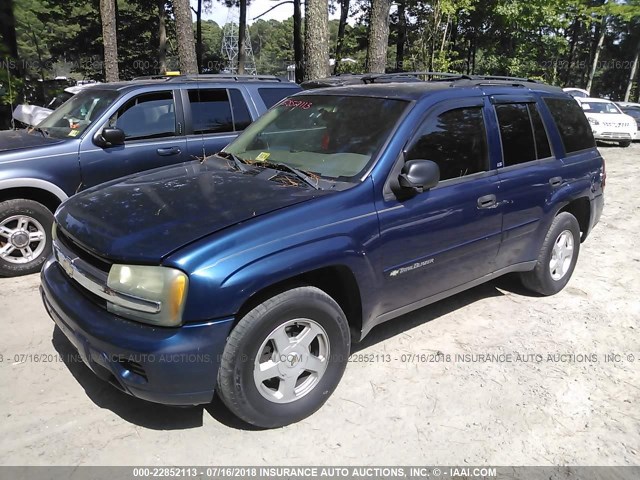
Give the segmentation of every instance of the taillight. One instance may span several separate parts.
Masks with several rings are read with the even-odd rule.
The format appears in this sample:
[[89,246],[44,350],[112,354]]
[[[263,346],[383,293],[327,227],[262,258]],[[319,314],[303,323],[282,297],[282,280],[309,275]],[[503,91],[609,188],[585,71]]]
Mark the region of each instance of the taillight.
[[602,160],[601,185],[601,189],[604,190],[606,182],[606,167],[604,157]]

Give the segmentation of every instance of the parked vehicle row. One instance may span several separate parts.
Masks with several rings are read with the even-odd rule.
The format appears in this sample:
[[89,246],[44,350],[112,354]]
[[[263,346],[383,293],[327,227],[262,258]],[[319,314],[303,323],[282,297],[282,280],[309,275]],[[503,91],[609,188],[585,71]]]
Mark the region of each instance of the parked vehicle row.
[[628,102],[621,102],[615,103],[606,99],[591,97],[587,90],[576,88],[565,88],[562,90],[574,97],[584,110],[592,129],[595,139],[605,141],[615,141],[622,147],[629,147],[634,140],[640,140],[640,105]]
[[[272,98],[283,92],[276,82],[233,83],[216,92],[201,83],[175,82],[116,87],[101,96],[67,104],[39,138],[42,143],[77,135],[81,171],[76,178],[86,189],[64,202],[55,215],[53,250],[42,271],[42,297],[48,313],[96,375],[126,393],[149,401],[177,405],[208,404],[216,392],[235,415],[256,426],[276,427],[300,420],[319,409],[339,384],[353,343],[361,340],[374,326],[506,273],[517,272],[526,288],[543,295],[554,295],[567,284],[575,268],[581,244],[599,220],[604,205],[605,169],[588,121],[578,103],[558,88],[519,79],[459,76],[437,81],[373,84],[309,90],[283,100],[247,128],[225,150],[206,146],[201,135],[236,135],[259,111],[248,100],[269,107],[263,87]],[[145,169],[160,165],[165,155],[177,158],[184,152],[205,158],[95,185],[126,172],[127,162],[147,162]],[[32,237],[19,229],[8,240],[23,245]],[[87,112],[75,122],[82,105],[90,105],[102,120]],[[126,112],[139,106],[150,107],[129,119]]]
[[298,85],[270,76],[213,76],[202,75],[195,77],[183,76],[94,85],[83,89],[54,111],[35,128],[0,132],[0,277],[38,272],[51,251],[53,213],[61,202],[76,193],[105,182],[139,172],[204,157],[221,150],[254,120],[281,99],[300,90]]

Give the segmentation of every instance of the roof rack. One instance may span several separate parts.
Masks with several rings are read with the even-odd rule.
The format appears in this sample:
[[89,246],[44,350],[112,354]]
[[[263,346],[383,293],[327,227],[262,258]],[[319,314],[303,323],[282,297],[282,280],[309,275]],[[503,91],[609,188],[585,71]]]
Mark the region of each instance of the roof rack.
[[289,81],[287,78],[279,77],[272,75],[249,75],[227,74],[185,74],[181,75],[156,75],[135,77],[133,81],[144,80],[164,80],[168,82],[185,81],[211,80],[230,81],[262,81],[285,82]]
[[507,81],[511,81],[531,83],[538,83],[536,84],[544,83],[534,79],[517,77],[505,76],[481,75],[471,75],[472,79],[477,80],[490,80]]
[[411,78],[417,81],[422,79],[418,77],[424,77],[424,80],[429,81],[441,81],[465,79],[473,79],[469,76],[464,74],[445,72],[419,71],[414,72],[401,72],[372,74],[368,74],[363,77],[363,83],[375,83],[381,81],[387,81],[395,79],[407,79]]
[[452,72],[446,72],[418,71],[416,72],[401,72],[378,74],[371,74],[371,79],[374,80],[405,76],[422,77],[427,77],[427,81],[444,81],[467,80],[485,80],[508,81],[532,83],[542,83],[535,79],[507,76],[485,75],[478,75],[464,74]]
[[474,75],[449,72],[415,71],[415,72],[372,73],[362,74],[340,74],[320,79],[302,82],[301,86],[305,89],[363,84],[368,85],[373,84],[407,82],[449,82],[451,87],[458,86],[502,85],[506,82],[512,86],[525,87],[528,82],[543,86],[547,84],[537,80],[526,78],[506,76],[482,75]]

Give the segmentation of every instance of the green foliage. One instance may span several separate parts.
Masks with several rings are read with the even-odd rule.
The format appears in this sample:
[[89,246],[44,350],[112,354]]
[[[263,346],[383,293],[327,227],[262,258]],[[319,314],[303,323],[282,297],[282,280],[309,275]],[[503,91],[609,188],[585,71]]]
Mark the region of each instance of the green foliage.
[[[626,88],[633,58],[640,42],[640,0],[400,0],[406,8],[406,42],[404,46],[403,70],[428,70],[500,75],[511,75],[540,79],[553,84],[585,87],[599,35],[604,27],[605,36],[594,79],[592,93],[620,99]],[[99,0],[20,0],[14,2],[18,36],[19,62],[25,77],[35,78],[62,75],[102,80],[102,54]],[[118,45],[120,76],[124,79],[158,73],[158,19],[157,2],[150,0],[118,0]],[[293,19],[282,21],[260,19],[248,26],[258,73],[285,75],[288,65],[294,64],[293,43]],[[346,25],[342,57],[353,59],[356,63],[341,63],[342,72],[363,72],[367,46],[367,22],[370,0],[351,0],[350,23]],[[203,72],[214,73],[225,67],[225,61],[221,54],[223,27],[212,21],[202,21]],[[165,8],[168,44],[167,61],[169,69],[177,69],[175,33],[171,0],[166,0]],[[392,9],[388,56],[389,71],[396,69],[396,43],[401,36],[398,14],[395,5]],[[330,54],[333,58],[337,41],[338,21],[332,19],[329,23]],[[219,3],[209,0],[202,0],[205,13]],[[639,94],[636,80],[632,96]],[[218,0],[224,3],[237,3],[237,0]],[[334,0],[331,8],[338,8],[339,3]],[[0,78],[0,82],[7,86],[7,79]]]

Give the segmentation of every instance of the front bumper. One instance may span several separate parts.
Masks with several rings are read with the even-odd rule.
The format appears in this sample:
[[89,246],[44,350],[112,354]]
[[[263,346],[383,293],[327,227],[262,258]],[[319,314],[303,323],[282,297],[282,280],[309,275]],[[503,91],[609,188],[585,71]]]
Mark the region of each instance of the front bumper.
[[46,310],[56,324],[78,351],[84,362],[97,376],[130,395],[153,402],[171,405],[189,405],[206,404],[212,400],[221,357],[227,337],[233,325],[233,318],[220,319],[206,323],[189,324],[176,328],[164,328],[146,325],[121,318],[110,313],[92,301],[65,275],[60,266],[55,260],[49,258],[42,271],[41,278],[42,282],[41,293]]
[[613,141],[630,141],[635,140],[637,135],[635,130],[623,131],[607,131],[603,130],[601,131],[593,131],[594,137],[596,140]]

